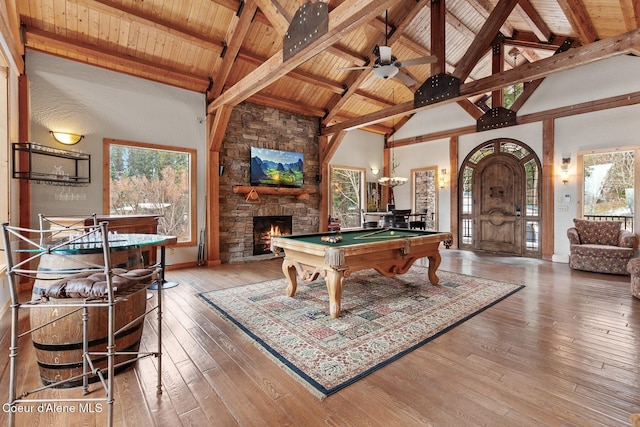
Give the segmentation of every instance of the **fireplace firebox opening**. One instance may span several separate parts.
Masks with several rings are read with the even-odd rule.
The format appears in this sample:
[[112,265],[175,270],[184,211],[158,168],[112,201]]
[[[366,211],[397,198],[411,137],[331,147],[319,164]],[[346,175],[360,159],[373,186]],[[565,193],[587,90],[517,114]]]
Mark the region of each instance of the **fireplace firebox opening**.
[[257,216],[253,218],[253,255],[261,255],[271,253],[270,245],[272,236],[287,235],[292,234],[292,216]]

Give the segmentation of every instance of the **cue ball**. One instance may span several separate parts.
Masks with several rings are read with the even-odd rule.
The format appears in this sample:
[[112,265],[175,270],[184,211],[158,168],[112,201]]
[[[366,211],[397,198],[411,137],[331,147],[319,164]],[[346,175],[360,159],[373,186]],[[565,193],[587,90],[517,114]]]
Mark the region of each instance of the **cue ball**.
[[396,233],[394,231],[390,231],[390,235],[394,235]]

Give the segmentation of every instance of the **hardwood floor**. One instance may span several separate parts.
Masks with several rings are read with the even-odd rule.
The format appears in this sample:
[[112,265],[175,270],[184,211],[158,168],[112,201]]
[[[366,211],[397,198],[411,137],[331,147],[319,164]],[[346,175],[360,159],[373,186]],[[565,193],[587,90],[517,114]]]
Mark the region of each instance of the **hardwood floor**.
[[[629,426],[629,413],[640,412],[640,300],[631,297],[628,277],[571,271],[567,265],[532,259],[494,256],[444,249],[440,269],[523,284],[524,289],[431,342],[322,401],[317,399],[260,351],[246,337],[199,299],[196,293],[282,277],[279,259],[246,264],[228,264],[213,268],[193,268],[168,272],[168,278],[181,284],[165,291],[163,376],[164,394],[156,397],[154,359],[146,359],[116,377],[116,425],[127,426],[515,426]],[[18,426],[104,425],[105,413],[46,413],[17,414]],[[32,386],[40,381],[31,345],[26,345],[20,359],[34,359],[20,380]],[[7,400],[8,374],[7,351],[0,352],[0,401]],[[1,318],[0,345],[7,350],[9,314]],[[146,322],[144,336],[145,343],[155,338],[154,322]],[[51,393],[65,395],[78,392],[60,389]],[[7,417],[3,410],[0,424],[5,426]]]

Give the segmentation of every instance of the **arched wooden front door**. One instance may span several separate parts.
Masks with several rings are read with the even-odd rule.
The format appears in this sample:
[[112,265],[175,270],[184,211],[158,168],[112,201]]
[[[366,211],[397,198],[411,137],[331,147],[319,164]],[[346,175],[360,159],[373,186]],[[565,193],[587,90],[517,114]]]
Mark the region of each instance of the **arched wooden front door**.
[[522,172],[516,160],[509,156],[499,155],[487,159],[479,164],[476,173],[473,193],[477,195],[477,208],[473,212],[474,221],[477,225],[477,237],[475,241],[475,249],[491,251],[506,252],[512,254],[521,255],[522,251],[520,230],[522,225],[520,216],[523,194],[523,185]]
[[540,205],[540,167],[538,158],[529,147],[518,141],[510,139],[496,139],[483,144],[470,153],[463,163],[460,175],[460,200],[461,212],[460,225],[461,235],[459,240],[461,248],[510,254],[515,255],[540,256]]

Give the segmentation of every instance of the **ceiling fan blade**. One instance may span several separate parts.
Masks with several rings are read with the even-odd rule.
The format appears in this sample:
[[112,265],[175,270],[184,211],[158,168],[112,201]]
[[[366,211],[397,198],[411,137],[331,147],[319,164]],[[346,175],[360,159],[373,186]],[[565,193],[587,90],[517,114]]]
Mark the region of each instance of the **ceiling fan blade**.
[[380,62],[384,64],[388,64],[391,63],[392,57],[391,47],[387,46],[379,46],[380,58]]
[[394,77],[406,86],[411,87],[417,84],[417,81],[407,74],[403,73],[401,69]]
[[338,68],[338,70],[361,70],[375,68],[374,66],[362,66],[360,67],[346,67]]
[[399,61],[400,62],[395,64],[403,67],[425,64],[434,63],[437,61],[437,57],[433,56],[425,56],[427,57],[423,57],[410,59]]

